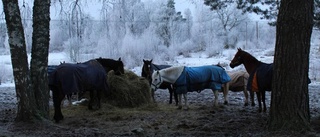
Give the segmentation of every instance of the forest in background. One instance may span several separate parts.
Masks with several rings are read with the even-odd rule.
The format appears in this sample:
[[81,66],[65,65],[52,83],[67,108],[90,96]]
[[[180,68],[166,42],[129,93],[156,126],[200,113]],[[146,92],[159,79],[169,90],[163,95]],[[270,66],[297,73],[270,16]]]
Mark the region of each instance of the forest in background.
[[[231,4],[225,8],[216,10],[212,10],[201,1],[192,1],[196,8],[194,10],[176,11],[174,0],[162,1],[120,0],[108,0],[101,1],[102,7],[99,20],[94,19],[90,14],[83,10],[84,3],[80,1],[62,1],[61,3],[54,1],[51,5],[60,10],[60,19],[52,19],[50,23],[50,52],[65,52],[69,57],[71,62],[82,62],[93,58],[102,57],[117,59],[121,57],[128,69],[142,65],[142,59],[152,59],[158,63],[166,63],[174,60],[176,56],[182,55],[187,58],[192,52],[203,52],[210,57],[221,55],[222,50],[230,48],[255,49],[267,49],[274,48],[275,42],[275,27],[270,25],[271,20],[262,19],[257,21],[263,15],[257,15],[253,13],[245,12],[237,8],[235,4]],[[28,53],[31,51],[32,39],[32,7],[23,2],[21,9]],[[4,18],[0,18],[0,54],[6,55],[10,53],[5,22]],[[317,30],[314,30],[313,37],[311,43],[318,40]],[[1,67],[3,72],[10,72],[6,67]],[[5,73],[1,75],[9,75]]]

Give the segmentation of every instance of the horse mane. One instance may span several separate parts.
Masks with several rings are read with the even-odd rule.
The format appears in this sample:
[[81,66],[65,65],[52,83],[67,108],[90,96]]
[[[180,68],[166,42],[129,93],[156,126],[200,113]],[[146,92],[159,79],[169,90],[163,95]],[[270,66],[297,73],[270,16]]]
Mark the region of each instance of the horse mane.
[[246,57],[246,59],[250,59],[250,61],[259,62],[260,64],[260,61],[252,55],[249,53],[243,50],[239,50],[243,53],[239,53],[242,55]]
[[[124,67],[123,62],[121,60],[121,58],[120,58],[117,60],[106,58],[100,58],[102,57],[94,59],[97,61],[105,68],[106,72],[109,72],[111,70],[117,71],[121,71],[121,73],[124,73],[124,69],[123,69]],[[120,69],[122,70],[119,70]]]

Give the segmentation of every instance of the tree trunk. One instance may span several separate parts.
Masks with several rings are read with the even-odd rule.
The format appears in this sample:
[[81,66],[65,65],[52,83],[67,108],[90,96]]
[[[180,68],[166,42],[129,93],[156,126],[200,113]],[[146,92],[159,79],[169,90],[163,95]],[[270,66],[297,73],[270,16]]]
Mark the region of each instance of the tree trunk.
[[48,78],[47,73],[48,57],[48,53],[50,37],[50,32],[49,34],[50,26],[50,0],[35,0],[33,10],[33,20],[32,51],[32,55],[30,67],[32,85],[35,96],[37,107],[37,109],[42,117],[49,118],[49,97]]
[[309,108],[308,81],[309,60],[310,44],[310,40],[312,32],[313,22],[313,0],[281,0],[281,4],[278,16],[276,38],[276,43],[274,61],[272,96],[271,97],[271,106],[268,124],[269,130],[278,130],[301,131],[310,130],[310,113]]
[[21,20],[20,12],[18,4],[18,0],[2,0],[4,9],[6,22],[8,31],[9,43],[10,46],[11,58],[15,83],[15,86],[18,104],[18,110],[17,114],[16,121],[29,121],[33,119],[36,111],[35,106],[35,101],[34,95],[31,89],[29,74],[28,63],[26,49],[25,39],[24,35],[24,31]]

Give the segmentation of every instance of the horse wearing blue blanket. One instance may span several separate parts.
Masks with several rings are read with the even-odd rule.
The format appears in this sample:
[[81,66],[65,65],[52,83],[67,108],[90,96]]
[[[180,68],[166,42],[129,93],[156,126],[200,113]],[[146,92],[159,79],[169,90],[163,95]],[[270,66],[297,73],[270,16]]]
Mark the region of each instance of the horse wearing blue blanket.
[[192,67],[181,66],[171,67],[156,71],[152,75],[152,85],[151,87],[155,90],[164,82],[172,83],[174,85],[175,91],[178,95],[179,109],[182,109],[182,95],[184,96],[184,100],[185,108],[183,109],[188,109],[187,91],[188,92],[198,91],[199,92],[205,89],[210,89],[214,92],[215,98],[214,105],[217,106],[218,104],[218,91],[221,90],[222,85],[225,84],[224,93],[224,103],[228,105],[228,101],[227,97],[229,88],[228,87],[228,83],[231,79],[223,68],[217,66],[211,65],[206,66]]

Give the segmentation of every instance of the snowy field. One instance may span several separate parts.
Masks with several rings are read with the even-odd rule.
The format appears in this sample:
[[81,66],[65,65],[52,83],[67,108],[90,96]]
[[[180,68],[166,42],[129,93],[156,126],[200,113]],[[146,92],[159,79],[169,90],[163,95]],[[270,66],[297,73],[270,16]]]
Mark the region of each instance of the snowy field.
[[[220,63],[227,71],[231,71],[246,70],[242,64],[234,69],[230,68],[229,64],[235,54],[237,50],[233,49],[231,50],[225,50],[219,55],[213,57],[209,57],[204,53],[190,53],[190,57],[177,56],[173,62],[167,62],[166,64],[177,66],[183,65],[188,66],[196,66],[217,64]],[[320,80],[319,82],[320,74],[320,57],[318,47],[312,46],[310,54],[310,61],[309,76],[312,81],[309,88],[315,90],[315,88],[320,87]],[[11,64],[10,55],[2,55],[0,58],[0,72],[1,70],[0,77],[2,82],[0,87],[7,88],[14,87],[12,72],[12,68]],[[257,49],[255,50],[245,50],[247,51],[259,60],[266,63],[273,63],[273,49]],[[60,52],[62,53],[49,53],[49,65],[57,65],[61,62],[70,62],[66,53]],[[134,72],[139,76],[141,75],[141,70],[143,62],[141,58],[141,66],[137,66],[133,68],[126,68],[125,61],[127,57],[121,57],[124,62],[125,68]],[[15,96],[15,92],[12,90],[7,90],[7,93],[2,93],[2,97],[8,96]],[[317,105],[317,98],[310,98],[310,102],[315,102],[313,105],[320,107],[320,105]],[[15,102],[16,98],[12,98],[10,97],[9,100]],[[160,64],[154,61],[152,63]],[[314,93],[319,95],[320,93]],[[310,96],[313,96],[310,92]],[[0,100],[5,98],[0,98]],[[30,55],[29,58],[30,61]]]

